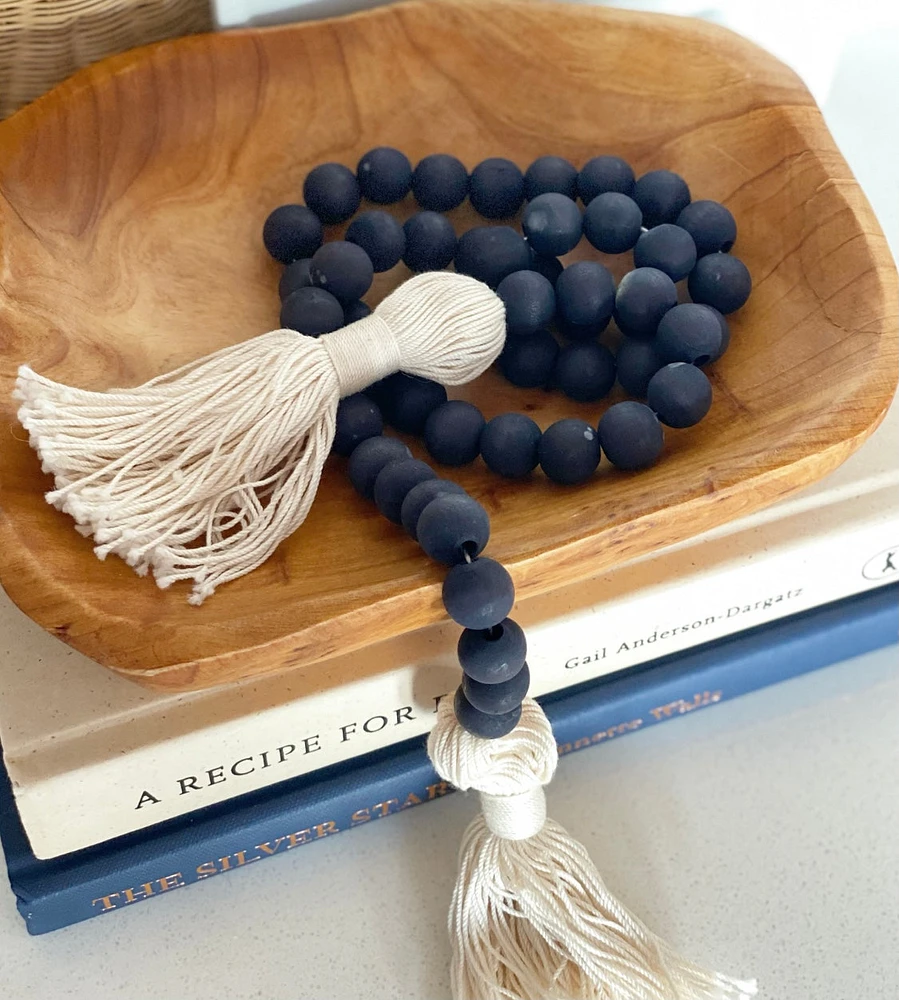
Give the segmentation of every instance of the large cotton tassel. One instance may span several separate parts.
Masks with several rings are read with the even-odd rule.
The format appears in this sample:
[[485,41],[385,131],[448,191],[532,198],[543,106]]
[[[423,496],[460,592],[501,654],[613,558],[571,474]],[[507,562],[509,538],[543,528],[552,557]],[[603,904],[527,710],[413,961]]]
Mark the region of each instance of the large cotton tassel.
[[506,736],[492,741],[468,734],[456,721],[451,698],[441,700],[437,723],[429,739],[428,750],[439,775],[458,788],[479,790],[483,814],[472,822],[464,837],[449,922],[453,948],[452,983],[455,1000],[745,1000],[757,994],[755,982],[742,982],[702,969],[684,960],[629,913],[605,886],[583,847],[546,816],[543,786],[551,780],[559,758],[551,727],[538,703],[525,699],[519,725]]
[[184,579],[194,582],[190,603],[199,604],[219,586],[258,567],[305,520],[333,440],[338,400],[399,369],[452,386],[474,379],[490,365],[502,348],[505,332],[503,303],[486,285],[463,275],[434,271],[411,279],[380,303],[371,316],[317,339],[280,329],[220,351],[135,388],[93,392],[58,384],[23,366],[19,370],[14,397],[22,401],[18,415],[56,488],[45,495],[48,502],[72,516],[82,534],[93,536],[97,557],[118,554],[142,576],[151,569],[160,588]]

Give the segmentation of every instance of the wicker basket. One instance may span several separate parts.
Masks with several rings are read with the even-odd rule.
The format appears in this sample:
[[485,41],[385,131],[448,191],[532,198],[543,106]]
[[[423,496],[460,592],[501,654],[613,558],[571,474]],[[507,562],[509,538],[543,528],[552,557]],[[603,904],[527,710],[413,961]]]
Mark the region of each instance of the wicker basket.
[[46,91],[77,69],[113,53],[158,40],[210,29],[212,25],[209,0],[8,0],[0,0],[0,117],[5,117]]

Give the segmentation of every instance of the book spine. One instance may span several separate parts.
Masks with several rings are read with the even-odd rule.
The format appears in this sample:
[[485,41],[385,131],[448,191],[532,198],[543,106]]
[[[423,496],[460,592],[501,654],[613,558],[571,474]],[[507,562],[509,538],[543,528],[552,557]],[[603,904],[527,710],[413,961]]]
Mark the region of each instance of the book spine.
[[[68,763],[77,756],[75,747],[54,747],[62,769],[41,779],[29,779],[36,762],[7,758],[8,773],[15,779],[17,805],[35,855],[50,859],[304,773],[308,773],[427,732],[434,721],[436,699],[456,687],[455,629],[443,629],[438,640],[421,649],[411,640],[390,649],[404,657],[375,672],[254,713],[133,748],[127,731],[121,734],[128,753],[112,753],[75,769]],[[703,566],[697,569],[683,552],[653,560],[633,575],[645,583],[633,593],[626,584],[632,577],[618,573],[608,576],[608,601],[570,613],[561,608],[544,620],[520,619],[528,635],[533,695],[540,696],[796,613],[886,583],[890,576],[881,574],[876,555],[899,540],[899,511],[874,504],[872,516],[859,518],[860,501],[847,508],[846,517],[807,537],[800,533],[809,523],[787,519],[781,524],[702,545]],[[661,584],[644,585],[657,569]],[[64,827],[57,822],[60,814],[68,816]]]
[[[203,809],[189,824],[179,821],[146,840],[123,838],[124,846],[84,851],[72,861],[18,863],[11,857],[10,878],[30,933],[37,934],[117,910],[295,849],[439,798],[452,790],[432,771],[421,738],[345,766],[290,781],[274,790],[241,796],[234,802]],[[899,636],[899,586],[889,586],[752,631],[688,654],[663,658],[647,669],[626,672],[541,699],[563,754],[600,744],[896,641]]]

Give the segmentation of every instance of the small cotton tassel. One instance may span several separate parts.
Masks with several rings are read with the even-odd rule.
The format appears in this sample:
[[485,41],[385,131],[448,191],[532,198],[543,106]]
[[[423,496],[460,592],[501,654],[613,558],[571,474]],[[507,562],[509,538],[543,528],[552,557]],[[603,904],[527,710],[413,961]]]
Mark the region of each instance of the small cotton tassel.
[[503,346],[505,330],[503,303],[486,285],[463,275],[435,271],[412,278],[379,304],[371,316],[317,339],[280,329],[220,351],[135,388],[96,392],[67,387],[21,366],[14,395],[21,403],[18,415],[56,488],[45,495],[48,502],[74,517],[79,532],[94,538],[96,556],[119,555],[142,576],[151,570],[162,589],[181,579],[194,581],[189,603],[199,604],[220,585],[256,569],[304,521],[317,489],[323,464],[331,449],[339,400],[400,369],[450,386],[473,380],[491,364]]
[[455,719],[451,698],[441,700],[437,723],[428,741],[429,755],[442,778],[459,788],[479,790],[483,812],[466,830],[460,854],[460,868],[452,900],[449,924],[453,947],[451,972],[454,1000],[747,1000],[756,994],[755,982],[742,982],[700,968],[684,960],[624,908],[605,886],[583,847],[546,816],[543,786],[551,780],[559,757],[551,728],[540,706],[530,698],[524,701],[520,723],[509,735],[492,741],[467,733]]

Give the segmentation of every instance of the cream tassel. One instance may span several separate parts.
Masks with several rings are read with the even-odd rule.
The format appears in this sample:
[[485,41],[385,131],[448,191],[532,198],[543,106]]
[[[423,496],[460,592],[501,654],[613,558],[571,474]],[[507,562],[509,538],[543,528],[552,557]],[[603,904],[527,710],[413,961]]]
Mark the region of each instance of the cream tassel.
[[317,339],[280,329],[220,351],[135,388],[96,392],[67,387],[21,366],[14,395],[21,403],[18,415],[56,488],[45,495],[48,502],[74,517],[79,532],[93,537],[98,558],[117,554],[142,575],[151,570],[162,589],[181,579],[194,581],[190,603],[199,604],[219,586],[257,568],[305,520],[333,440],[338,400],[399,369],[452,386],[472,380],[489,366],[502,348],[505,332],[503,303],[486,285],[463,275],[435,271],[411,279],[380,303],[371,316]]
[[456,722],[451,697],[441,700],[437,723],[428,740],[429,755],[442,778],[459,788],[480,791],[483,814],[473,821],[464,835],[449,921],[453,947],[452,981],[455,1000],[745,1000],[756,995],[755,981],[741,982],[698,967],[684,960],[631,915],[606,888],[583,847],[546,816],[543,786],[551,781],[559,756],[549,723],[537,702],[526,698],[518,726],[506,736],[492,741],[469,734]]

